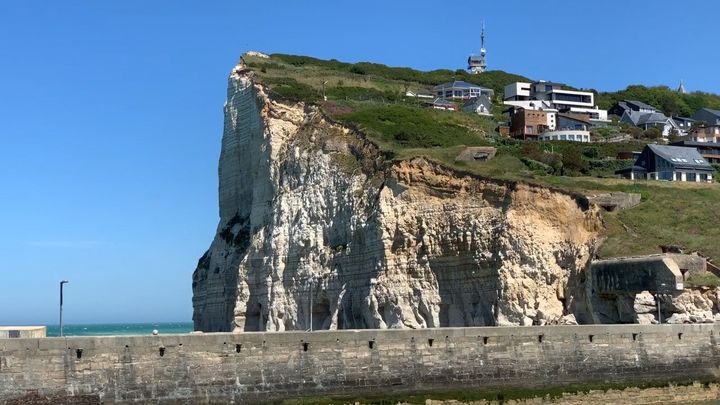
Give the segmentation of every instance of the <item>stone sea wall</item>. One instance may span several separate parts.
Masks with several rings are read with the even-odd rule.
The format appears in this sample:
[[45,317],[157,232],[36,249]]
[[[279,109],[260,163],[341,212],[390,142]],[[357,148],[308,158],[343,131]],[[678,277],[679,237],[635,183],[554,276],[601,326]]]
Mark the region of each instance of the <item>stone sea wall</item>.
[[620,383],[630,386],[646,382],[716,381],[720,371],[719,325],[610,325],[533,327],[500,327],[362,330],[268,333],[229,333],[124,337],[16,339],[0,341],[0,403],[26,396],[41,395],[97,399],[106,403],[142,402],[147,403],[254,403],[302,396],[352,394],[360,395],[460,389],[467,390],[562,387],[573,384]]

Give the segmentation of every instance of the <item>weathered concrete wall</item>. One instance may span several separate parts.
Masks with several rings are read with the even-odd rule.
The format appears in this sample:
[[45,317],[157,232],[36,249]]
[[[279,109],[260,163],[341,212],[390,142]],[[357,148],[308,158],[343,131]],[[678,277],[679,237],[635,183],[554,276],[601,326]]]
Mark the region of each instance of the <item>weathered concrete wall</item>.
[[659,291],[666,293],[683,289],[684,281],[682,273],[676,262],[670,257],[663,255],[647,256],[593,261],[590,267],[593,293],[602,294],[635,293],[646,291]]
[[720,362],[719,325],[613,325],[593,326],[447,328],[415,330],[363,330],[304,332],[149,336],[137,337],[15,339],[0,341],[0,402],[35,392],[42,395],[95,395],[106,403],[139,401],[153,403],[191,401],[195,403],[246,403],[304,395],[360,394],[457,388],[480,390],[485,388],[562,386],[573,383],[624,383],[715,380]]
[[619,211],[634,207],[641,202],[641,194],[635,193],[614,192],[612,193],[587,196],[588,200],[591,204],[595,204],[601,207],[607,211]]

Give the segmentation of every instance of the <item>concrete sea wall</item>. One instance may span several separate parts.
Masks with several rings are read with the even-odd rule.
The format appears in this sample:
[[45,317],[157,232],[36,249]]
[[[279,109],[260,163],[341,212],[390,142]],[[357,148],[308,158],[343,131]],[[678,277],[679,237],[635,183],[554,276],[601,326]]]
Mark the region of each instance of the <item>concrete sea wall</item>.
[[0,345],[0,402],[31,394],[69,396],[95,396],[106,403],[140,402],[147,403],[252,403],[306,395],[369,394],[457,389],[474,390],[502,388],[560,387],[572,384],[607,383],[639,384],[645,382],[715,381],[720,372],[719,325],[633,325],[449,328],[414,330],[360,330],[305,332],[177,335],[113,337],[83,337],[1,340]]

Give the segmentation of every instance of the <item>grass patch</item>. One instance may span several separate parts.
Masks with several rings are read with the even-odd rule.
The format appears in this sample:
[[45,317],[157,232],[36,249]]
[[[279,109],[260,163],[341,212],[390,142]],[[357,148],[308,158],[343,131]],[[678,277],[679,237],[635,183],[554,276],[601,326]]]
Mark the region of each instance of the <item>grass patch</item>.
[[437,147],[446,148],[462,145],[484,145],[488,143],[483,139],[493,131],[494,124],[492,120],[471,114],[449,112],[417,107],[409,105],[395,104],[363,103],[347,103],[350,112],[342,114],[334,114],[333,118],[346,124],[358,127],[371,138],[386,149],[394,151],[410,148],[428,148]]
[[638,388],[643,389],[693,385],[693,380],[676,383],[659,382],[621,383],[584,384],[575,384],[557,387],[533,388],[513,388],[478,390],[447,390],[428,393],[406,393],[347,396],[315,396],[284,400],[275,403],[286,405],[308,405],[312,404],[325,405],[341,404],[386,405],[395,405],[399,403],[416,404],[425,404],[427,400],[443,400],[448,401],[453,400],[462,402],[483,401],[496,401],[502,403],[513,400],[520,400],[536,398],[547,398],[552,399],[559,398],[566,394],[580,394],[595,391],[622,390],[628,388]]
[[695,287],[720,287],[720,277],[717,276],[711,273],[705,274],[693,274],[686,280],[686,284]]

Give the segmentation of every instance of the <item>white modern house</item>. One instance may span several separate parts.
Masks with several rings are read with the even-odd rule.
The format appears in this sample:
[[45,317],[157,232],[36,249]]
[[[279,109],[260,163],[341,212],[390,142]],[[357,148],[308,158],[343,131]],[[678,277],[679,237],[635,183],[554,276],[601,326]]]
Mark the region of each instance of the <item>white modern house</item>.
[[436,97],[444,99],[467,99],[476,98],[482,96],[486,96],[491,100],[495,92],[491,89],[485,88],[481,86],[463,81],[459,81],[455,80],[455,81],[444,83],[433,87]]
[[555,127],[543,132],[538,135],[538,140],[543,141],[562,141],[587,142],[591,142],[591,135],[589,130],[592,125],[589,120],[583,116],[578,114],[574,115],[570,115],[559,113],[555,115],[557,118]]
[[610,122],[607,111],[599,109],[594,103],[594,94],[590,92],[563,89],[561,84],[543,81],[532,83],[518,82],[506,86],[504,92],[504,104],[508,106],[540,110],[553,109],[562,112],[583,114],[588,116],[593,125],[604,125]]

